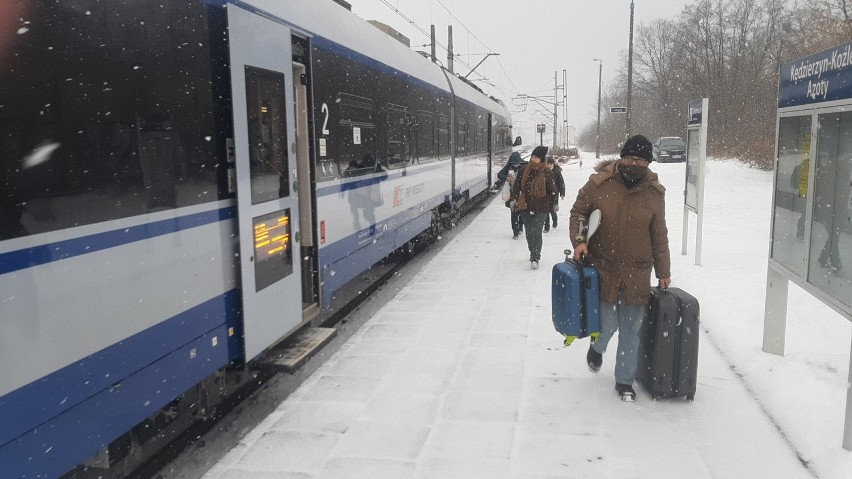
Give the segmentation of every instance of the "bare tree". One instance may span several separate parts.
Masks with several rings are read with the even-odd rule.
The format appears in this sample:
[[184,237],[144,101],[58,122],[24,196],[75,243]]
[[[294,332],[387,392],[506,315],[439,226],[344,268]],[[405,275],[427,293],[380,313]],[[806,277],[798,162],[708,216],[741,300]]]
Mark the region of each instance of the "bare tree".
[[[684,135],[686,120],[686,108],[689,101],[710,97],[708,153],[715,156],[743,158],[762,167],[771,168],[773,164],[778,75],[780,66],[784,63],[852,40],[852,0],[696,0],[684,8],[678,18],[658,20],[639,26],[634,42],[634,86],[632,108],[633,129],[649,136]],[[601,119],[601,145],[604,152],[615,152],[623,136],[625,119],[604,109]],[[626,80],[627,62],[625,53],[620,60],[622,72],[606,86],[604,105],[622,104],[626,99]],[[581,139],[595,140],[582,128]]]

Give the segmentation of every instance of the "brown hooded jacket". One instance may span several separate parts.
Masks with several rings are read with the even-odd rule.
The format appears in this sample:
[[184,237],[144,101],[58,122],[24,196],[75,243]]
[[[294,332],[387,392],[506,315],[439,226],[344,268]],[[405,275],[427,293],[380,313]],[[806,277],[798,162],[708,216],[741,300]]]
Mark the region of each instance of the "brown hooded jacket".
[[669,278],[671,265],[665,217],[665,187],[659,183],[657,174],[650,171],[639,183],[628,189],[617,171],[618,160],[608,160],[598,164],[586,184],[580,189],[570,214],[570,232],[572,244],[576,247],[578,240],[580,218],[587,218],[594,209],[601,209],[601,224],[589,243],[589,263],[598,269],[601,279],[601,299],[615,305],[619,288],[624,287],[628,304],[638,305],[647,304],[650,297],[650,278],[652,265],[658,279]]

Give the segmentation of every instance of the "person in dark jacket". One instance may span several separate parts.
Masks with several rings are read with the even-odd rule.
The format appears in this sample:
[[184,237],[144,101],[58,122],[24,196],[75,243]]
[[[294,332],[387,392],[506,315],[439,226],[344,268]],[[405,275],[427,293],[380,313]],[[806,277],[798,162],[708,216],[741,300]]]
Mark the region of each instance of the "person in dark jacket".
[[549,216],[546,218],[544,228],[544,233],[549,232],[552,218],[552,222],[553,228],[556,228],[558,224],[558,217],[557,213],[559,208],[558,205],[559,199],[564,199],[566,191],[565,186],[564,179],[562,175],[562,168],[558,164],[554,158],[551,156],[547,158],[547,166],[552,172],[558,194],[551,206]]
[[[514,180],[518,177],[518,173],[522,166],[527,164],[518,152],[512,152],[505,166],[497,173],[497,177],[500,182],[509,182],[509,189],[513,186]],[[523,225],[521,212],[511,202],[511,200],[506,200],[505,205],[511,209],[510,220],[513,233],[513,239],[518,239],[520,234],[523,229]]]
[[527,243],[530,254],[530,262],[532,269],[538,269],[542,246],[542,227],[557,193],[552,173],[547,167],[545,162],[547,147],[539,146],[533,150],[529,163],[521,168],[513,185],[510,202],[514,201],[516,206],[522,214]]
[[[638,368],[639,331],[650,296],[650,284],[652,265],[661,287],[666,288],[671,284],[671,264],[665,213],[665,189],[658,181],[658,176],[647,168],[652,159],[651,142],[641,134],[628,139],[623,146],[620,159],[601,162],[595,167],[596,171],[579,191],[570,213],[570,232],[575,258],[587,257],[589,264],[597,268],[601,283],[601,335],[590,347],[587,355],[587,364],[592,372],[598,372],[602,363],[602,356],[615,332],[619,331],[615,370],[616,390],[624,401],[634,401],[636,394],[632,387]],[[594,209],[601,209],[601,221],[596,233],[587,243],[580,231],[580,222],[586,220]]]

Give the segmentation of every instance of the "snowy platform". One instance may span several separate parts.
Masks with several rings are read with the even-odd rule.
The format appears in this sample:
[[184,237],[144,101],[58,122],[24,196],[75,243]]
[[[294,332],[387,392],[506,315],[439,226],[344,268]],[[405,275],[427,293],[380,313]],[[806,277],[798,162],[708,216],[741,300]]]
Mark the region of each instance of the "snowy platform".
[[[525,240],[512,240],[508,211],[499,200],[492,202],[269,416],[228,446],[227,455],[205,458],[203,449],[193,451],[167,471],[168,477],[190,477],[188,463],[212,479],[261,478],[726,478],[851,478],[852,454],[841,449],[849,323],[831,316],[820,329],[828,334],[816,342],[793,345],[787,359],[760,352],[769,209],[772,174],[725,163],[709,163],[704,267],[694,266],[692,257],[680,255],[683,164],[651,165],[668,189],[667,215],[673,264],[673,285],[692,292],[702,304],[699,380],[694,403],[682,399],[654,401],[637,383],[637,402],[621,402],[613,389],[614,341],[604,357],[603,370],[591,374],[584,362],[589,340],[579,340],[565,349],[550,319],[550,266],[564,259],[562,251],[569,246],[567,227],[571,200],[587,178],[595,159],[587,157],[582,171],[575,163],[563,167],[568,195],[561,205],[559,227],[545,234],[541,270],[530,270]],[[744,234],[737,247],[742,260],[733,266],[726,258],[731,228]],[[809,315],[833,315],[805,295],[790,294]],[[749,196],[732,207],[728,196],[747,191]],[[795,392],[803,386],[814,394]],[[815,346],[821,354],[808,353]]]

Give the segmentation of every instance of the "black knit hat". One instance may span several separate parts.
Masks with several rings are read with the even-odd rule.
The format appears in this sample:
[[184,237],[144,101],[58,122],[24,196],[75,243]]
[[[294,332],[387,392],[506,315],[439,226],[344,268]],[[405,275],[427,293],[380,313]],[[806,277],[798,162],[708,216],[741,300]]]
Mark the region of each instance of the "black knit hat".
[[549,149],[545,146],[537,146],[533,151],[531,155],[532,156],[538,157],[542,162],[546,161],[546,157],[548,150]]
[[635,135],[626,140],[622,148],[620,157],[633,156],[645,159],[649,162],[653,161],[652,150],[652,144],[644,135]]

